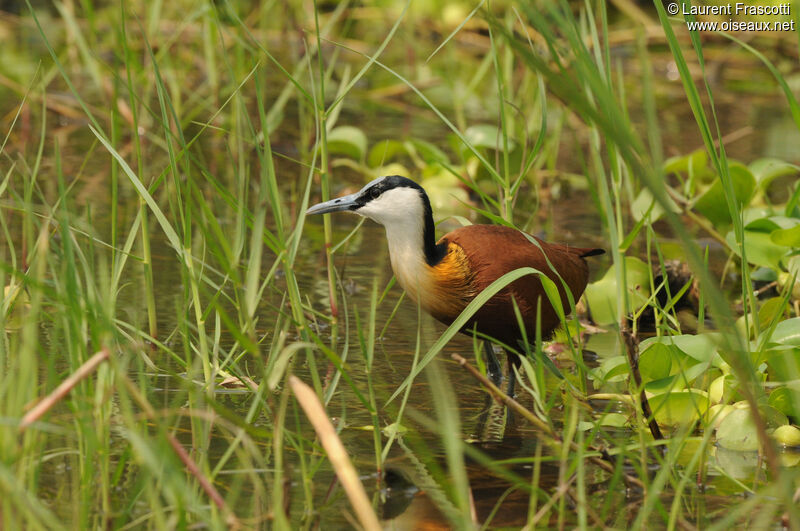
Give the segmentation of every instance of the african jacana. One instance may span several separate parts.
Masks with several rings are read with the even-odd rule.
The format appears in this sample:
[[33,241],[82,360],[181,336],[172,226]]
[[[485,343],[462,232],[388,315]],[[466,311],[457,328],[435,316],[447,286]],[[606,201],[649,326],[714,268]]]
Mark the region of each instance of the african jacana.
[[[307,210],[308,215],[350,210],[385,226],[392,268],[398,281],[411,298],[435,318],[448,325],[454,321],[471,300],[495,280],[506,273],[522,267],[532,267],[550,277],[558,288],[563,306],[567,311],[570,306],[564,284],[568,287],[574,301],[579,299],[588,282],[588,265],[583,258],[604,253],[602,249],[573,247],[545,242],[532,236],[534,243],[522,232],[505,226],[489,225],[471,225],[458,228],[436,241],[433,217],[429,199],[424,189],[412,180],[398,176],[388,176],[373,180],[356,193],[314,205]],[[523,338],[514,309],[514,300],[525,324],[527,338],[533,340],[536,336],[537,316],[542,337],[547,339],[559,323],[559,319],[537,275],[527,275],[511,283],[484,304],[461,331],[469,334],[474,330],[515,348]],[[491,377],[497,382],[501,373],[490,343],[485,342]],[[514,380],[514,367],[520,363],[516,356],[506,350],[509,364],[509,394],[513,396]]]

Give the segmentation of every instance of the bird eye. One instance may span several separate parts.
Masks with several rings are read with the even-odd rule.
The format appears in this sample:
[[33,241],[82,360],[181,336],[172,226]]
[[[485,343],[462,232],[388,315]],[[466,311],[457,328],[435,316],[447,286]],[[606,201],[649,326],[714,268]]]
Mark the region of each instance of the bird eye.
[[376,187],[371,187],[368,193],[370,199],[377,199],[381,194],[380,190]]

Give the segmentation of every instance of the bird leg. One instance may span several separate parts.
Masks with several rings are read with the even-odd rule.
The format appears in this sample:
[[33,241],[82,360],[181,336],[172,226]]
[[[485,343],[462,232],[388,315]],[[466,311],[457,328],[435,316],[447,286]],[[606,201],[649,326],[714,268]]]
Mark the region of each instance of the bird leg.
[[512,398],[516,397],[514,393],[515,389],[516,372],[521,366],[521,361],[518,355],[506,350],[508,366],[508,384],[506,394]]
[[499,387],[502,381],[503,374],[502,372],[502,368],[494,352],[492,344],[488,341],[484,341],[484,356],[487,368],[487,374],[492,383]]

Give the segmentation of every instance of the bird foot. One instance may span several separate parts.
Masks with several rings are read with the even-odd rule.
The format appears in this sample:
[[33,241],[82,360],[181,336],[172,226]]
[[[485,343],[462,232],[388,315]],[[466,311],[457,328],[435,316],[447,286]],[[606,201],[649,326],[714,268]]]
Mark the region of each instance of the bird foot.
[[496,387],[500,388],[503,381],[505,379],[502,370],[495,370],[487,369],[487,376],[490,380]]

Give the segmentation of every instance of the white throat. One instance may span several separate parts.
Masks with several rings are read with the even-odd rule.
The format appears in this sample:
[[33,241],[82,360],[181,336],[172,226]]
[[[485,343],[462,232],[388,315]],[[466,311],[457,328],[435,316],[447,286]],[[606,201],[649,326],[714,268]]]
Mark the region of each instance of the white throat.
[[385,192],[378,198],[371,201],[356,211],[356,212],[385,226],[392,268],[400,284],[414,300],[418,300],[418,293],[429,288],[430,279],[424,249],[425,211],[422,199],[418,190],[406,187],[400,187]]

